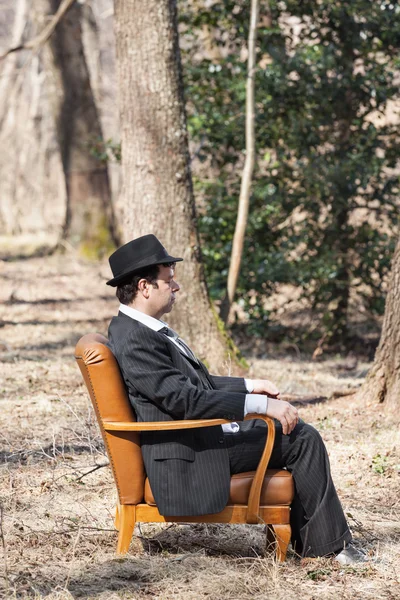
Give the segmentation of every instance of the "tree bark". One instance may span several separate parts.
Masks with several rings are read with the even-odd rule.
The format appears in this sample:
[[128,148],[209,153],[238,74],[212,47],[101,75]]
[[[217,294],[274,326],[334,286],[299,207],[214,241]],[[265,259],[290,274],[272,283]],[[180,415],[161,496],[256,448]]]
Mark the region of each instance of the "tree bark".
[[115,0],[115,15],[122,151],[122,203],[124,207],[123,227],[125,241],[149,233],[154,233],[172,254],[185,258],[177,267],[177,278],[181,285],[178,308],[167,317],[170,323],[201,358],[206,358],[211,369],[226,373],[229,354],[226,339],[218,326],[209,301],[201,260],[190,168],[181,65],[178,38],[176,0],[150,0],[144,3],[139,0]]
[[233,241],[228,277],[226,294],[221,306],[220,316],[225,323],[227,322],[236,291],[243,251],[244,241],[247,224],[249,208],[251,187],[255,161],[255,132],[254,128],[255,116],[255,80],[257,27],[259,12],[259,0],[252,0],[248,44],[248,57],[246,91],[246,157],[242,176],[237,218]]
[[[52,244],[56,243],[62,227],[65,209],[65,190],[62,169],[49,99],[49,95],[46,91],[46,75],[44,71],[42,54],[33,56],[30,50],[12,54],[3,60],[0,81],[0,145],[3,150],[0,154],[0,176],[1,184],[0,207],[0,233],[7,235],[28,234],[37,237],[37,233],[46,232],[46,240]],[[19,0],[15,5],[13,32],[7,45],[17,46],[37,35],[38,29],[31,0]]]
[[[111,200],[111,193],[107,167],[107,163],[94,155],[93,148],[103,148],[103,138],[101,124],[92,89],[82,41],[82,5],[75,3],[57,26],[50,41],[56,66],[60,73],[61,93],[57,99],[56,114],[56,121],[67,194],[67,206],[63,237],[73,245],[89,253],[97,253],[103,249],[108,250],[111,243],[118,244],[119,240]],[[56,12],[60,4],[60,0],[49,0],[52,12]],[[55,73],[55,80],[59,76]]]
[[374,363],[367,376],[366,380],[359,393],[359,397],[368,402],[375,402],[384,403],[389,410],[400,407],[400,240],[396,248],[392,263],[392,267],[380,342],[376,352]]

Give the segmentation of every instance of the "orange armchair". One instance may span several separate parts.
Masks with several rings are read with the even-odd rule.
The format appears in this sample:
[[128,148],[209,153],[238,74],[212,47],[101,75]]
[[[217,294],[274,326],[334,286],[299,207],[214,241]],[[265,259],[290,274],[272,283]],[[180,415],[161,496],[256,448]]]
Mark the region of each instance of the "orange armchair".
[[227,506],[219,513],[210,515],[173,517],[164,516],[159,513],[144,468],[140,445],[139,432],[149,430],[165,430],[204,427],[226,423],[223,419],[158,422],[137,422],[116,359],[106,344],[107,340],[99,334],[89,334],[82,337],[76,345],[75,356],[87,387],[99,424],[109,458],[118,494],[115,524],[119,532],[117,553],[122,554],[128,551],[134,528],[136,522],[198,522],[267,524],[272,530],[276,540],[277,559],[284,562],[291,533],[290,523],[290,507],[294,494],[294,486],[291,474],[285,470],[267,469],[274,441],[275,431],[273,419],[262,415],[246,415],[246,419],[260,418],[266,421],[268,428],[268,436],[261,460],[256,471],[233,475],[231,479],[230,497]]

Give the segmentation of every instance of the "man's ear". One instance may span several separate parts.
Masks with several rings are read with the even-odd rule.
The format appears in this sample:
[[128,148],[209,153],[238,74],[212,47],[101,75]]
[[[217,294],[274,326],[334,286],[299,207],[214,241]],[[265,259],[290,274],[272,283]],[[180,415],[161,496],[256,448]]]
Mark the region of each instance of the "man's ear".
[[149,296],[149,284],[147,280],[143,278],[144,279],[140,279],[138,283],[138,290],[142,295],[143,297],[147,299]]

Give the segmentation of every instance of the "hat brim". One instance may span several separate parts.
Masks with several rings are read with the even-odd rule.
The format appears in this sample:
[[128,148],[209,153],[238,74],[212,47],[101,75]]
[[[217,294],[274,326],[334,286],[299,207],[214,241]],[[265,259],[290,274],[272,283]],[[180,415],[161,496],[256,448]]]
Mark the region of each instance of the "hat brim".
[[168,256],[161,260],[157,260],[153,261],[139,267],[129,268],[124,271],[117,276],[106,282],[106,284],[110,286],[115,287],[122,283],[126,279],[130,276],[147,268],[159,264],[163,264],[174,263],[183,261],[183,258],[179,258]]

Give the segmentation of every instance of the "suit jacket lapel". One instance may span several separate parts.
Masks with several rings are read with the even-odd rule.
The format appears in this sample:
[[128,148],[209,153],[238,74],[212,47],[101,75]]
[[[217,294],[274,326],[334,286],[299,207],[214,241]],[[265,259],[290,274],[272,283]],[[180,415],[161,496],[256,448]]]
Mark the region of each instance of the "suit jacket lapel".
[[165,334],[162,333],[169,342],[190,364],[196,371],[199,378],[202,382],[205,387],[210,389],[214,389],[214,385],[211,379],[208,374],[207,370],[203,364],[199,359],[195,360],[187,354]]
[[164,337],[173,347],[175,349],[186,359],[190,362],[190,364],[198,370],[200,367],[200,361],[194,360],[177,344],[174,343],[166,334],[162,333],[159,334],[164,336]]

